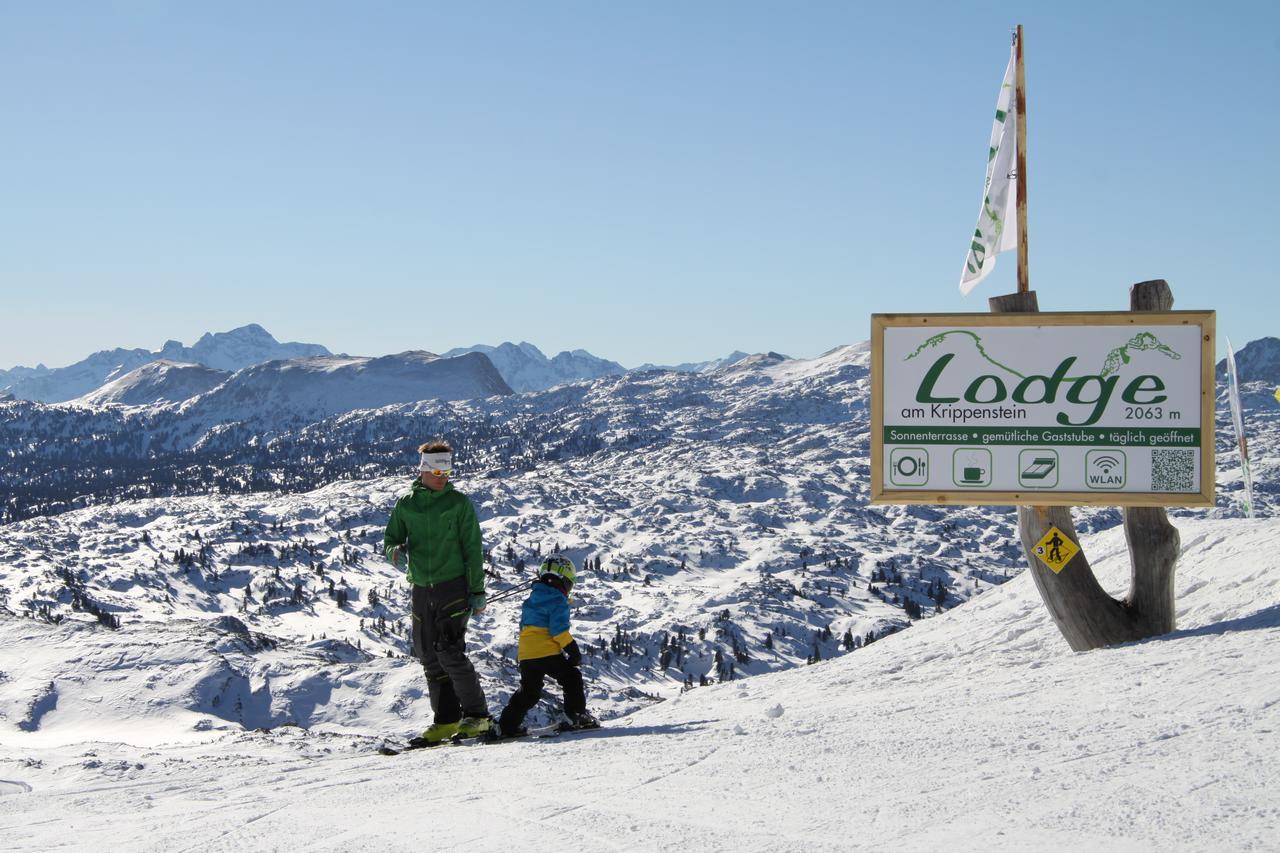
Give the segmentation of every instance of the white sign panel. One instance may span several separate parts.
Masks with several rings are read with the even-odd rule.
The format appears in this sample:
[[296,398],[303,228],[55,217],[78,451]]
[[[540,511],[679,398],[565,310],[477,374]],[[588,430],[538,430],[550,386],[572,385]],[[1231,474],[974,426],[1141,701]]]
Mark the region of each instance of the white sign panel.
[[1213,312],[1129,313],[1100,314],[878,315],[873,316],[873,502],[1201,505],[1213,503]]

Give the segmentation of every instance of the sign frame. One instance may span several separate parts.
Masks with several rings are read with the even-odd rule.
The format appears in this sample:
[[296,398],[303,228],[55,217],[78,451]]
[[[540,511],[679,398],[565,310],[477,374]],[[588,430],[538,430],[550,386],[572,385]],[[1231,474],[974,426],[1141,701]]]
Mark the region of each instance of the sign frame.
[[[1216,312],[1199,310],[1156,312],[1071,312],[876,314],[871,315],[871,504],[894,504],[1057,506],[1214,506],[1216,483],[1215,433],[1215,368]],[[1029,491],[988,491],[945,489],[886,489],[884,457],[885,373],[884,345],[886,329],[895,327],[942,328],[1080,326],[1190,326],[1200,326],[1200,491],[1194,492],[1070,491],[1043,490]]]

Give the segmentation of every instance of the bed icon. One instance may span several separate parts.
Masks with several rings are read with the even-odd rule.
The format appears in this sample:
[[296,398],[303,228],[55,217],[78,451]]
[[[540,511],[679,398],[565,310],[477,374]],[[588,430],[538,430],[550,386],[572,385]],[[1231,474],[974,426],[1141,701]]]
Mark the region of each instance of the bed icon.
[[1056,451],[1046,448],[1024,449],[1019,455],[1019,482],[1023,487],[1044,489],[1057,487],[1058,481],[1059,458]]
[[1028,467],[1021,471],[1021,475],[1024,479],[1035,480],[1043,480],[1056,468],[1056,459],[1049,457],[1036,457]]

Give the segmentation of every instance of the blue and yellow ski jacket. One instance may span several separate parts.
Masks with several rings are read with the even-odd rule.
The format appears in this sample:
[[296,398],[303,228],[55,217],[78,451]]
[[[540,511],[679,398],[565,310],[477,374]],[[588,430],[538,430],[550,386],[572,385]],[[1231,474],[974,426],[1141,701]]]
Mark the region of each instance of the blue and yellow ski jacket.
[[570,631],[569,609],[567,596],[551,584],[539,580],[534,582],[530,594],[523,605],[518,650],[518,660],[525,660],[560,655],[573,640]]

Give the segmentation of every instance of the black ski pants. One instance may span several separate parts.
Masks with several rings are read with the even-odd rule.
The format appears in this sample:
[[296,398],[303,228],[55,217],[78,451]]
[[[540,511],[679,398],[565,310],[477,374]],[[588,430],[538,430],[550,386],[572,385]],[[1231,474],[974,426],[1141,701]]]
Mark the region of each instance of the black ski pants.
[[541,698],[545,679],[549,677],[558,683],[563,691],[565,712],[571,716],[584,712],[586,708],[584,684],[580,668],[572,664],[561,654],[520,661],[521,682],[519,689],[512,695],[499,720],[499,726],[503,732],[512,732],[519,728],[528,712]]
[[465,716],[488,716],[487,706],[475,669],[465,653],[465,633],[470,613],[468,606],[468,588],[463,576],[430,586],[414,586],[412,594],[412,618],[414,651],[424,668],[435,723],[455,723]]

